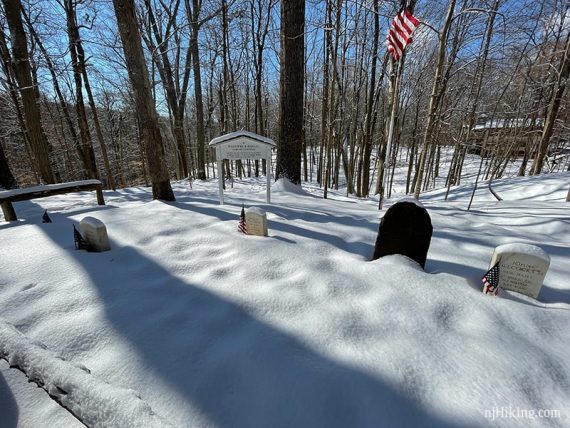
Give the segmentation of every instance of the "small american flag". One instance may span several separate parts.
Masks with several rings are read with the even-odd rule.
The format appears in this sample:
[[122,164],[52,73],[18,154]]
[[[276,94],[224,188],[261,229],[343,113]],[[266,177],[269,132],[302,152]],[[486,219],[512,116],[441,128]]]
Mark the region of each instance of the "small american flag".
[[499,261],[482,277],[483,289],[484,294],[498,295],[497,294],[499,287]]
[[387,40],[387,50],[397,62],[400,59],[406,46],[412,42],[411,33],[419,26],[420,22],[417,18],[415,18],[407,7],[403,7],[398,13],[394,19],[388,33]]
[[75,249],[79,250],[83,249],[90,252],[91,248],[87,241],[85,240],[81,234],[75,227],[75,225],[73,225],[74,235]]
[[52,223],[52,221],[48,214],[47,210],[45,210],[43,215],[42,218],[42,223]]
[[240,218],[238,226],[238,231],[240,231],[242,233],[247,234],[247,226],[245,216],[245,212],[243,204],[242,203],[242,208],[240,216]]

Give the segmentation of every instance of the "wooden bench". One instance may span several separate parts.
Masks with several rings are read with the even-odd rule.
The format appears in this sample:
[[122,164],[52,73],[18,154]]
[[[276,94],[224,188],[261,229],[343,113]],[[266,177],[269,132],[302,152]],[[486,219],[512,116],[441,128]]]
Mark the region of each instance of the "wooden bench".
[[5,221],[14,221],[18,219],[13,207],[12,202],[28,200],[62,194],[85,191],[96,191],[98,205],[105,205],[102,189],[102,183],[98,180],[84,180],[71,182],[54,184],[36,186],[24,188],[7,190],[0,191],[0,203],[4,216]]

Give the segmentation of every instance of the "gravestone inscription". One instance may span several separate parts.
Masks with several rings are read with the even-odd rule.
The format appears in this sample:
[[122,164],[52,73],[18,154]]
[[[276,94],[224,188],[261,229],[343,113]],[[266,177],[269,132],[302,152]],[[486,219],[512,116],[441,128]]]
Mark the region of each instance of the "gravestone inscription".
[[400,254],[409,257],[425,268],[425,264],[433,230],[431,219],[426,209],[416,201],[404,200],[391,206],[387,211],[381,220],[378,233],[372,261],[387,255]]
[[257,207],[249,207],[246,212],[245,215],[247,227],[247,234],[251,235],[264,236],[268,236],[267,216],[265,212],[261,209]]
[[536,299],[538,296],[550,264],[550,258],[546,252],[539,247],[527,244],[514,243],[499,246],[495,250],[491,262],[491,267],[499,262],[499,287],[506,290],[516,291]]
[[80,223],[80,231],[90,247],[90,251],[99,252],[107,251],[111,249],[106,228],[103,222],[93,217],[83,217]]

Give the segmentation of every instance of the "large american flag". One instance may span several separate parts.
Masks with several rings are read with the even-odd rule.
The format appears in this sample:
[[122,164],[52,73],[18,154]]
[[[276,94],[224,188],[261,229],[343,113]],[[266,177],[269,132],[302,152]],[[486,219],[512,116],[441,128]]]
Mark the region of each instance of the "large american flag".
[[498,291],[499,287],[499,261],[482,277],[483,287],[483,292],[486,294],[496,295]]
[[402,8],[393,21],[388,33],[387,40],[388,51],[397,62],[400,59],[406,46],[412,42],[411,34],[418,27],[420,23],[418,19],[414,17],[408,8]]

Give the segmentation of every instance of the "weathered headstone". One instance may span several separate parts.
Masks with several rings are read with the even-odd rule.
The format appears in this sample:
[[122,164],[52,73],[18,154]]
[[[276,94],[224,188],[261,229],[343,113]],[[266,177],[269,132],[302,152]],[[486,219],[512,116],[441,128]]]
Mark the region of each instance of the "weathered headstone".
[[374,254],[372,260],[388,255],[399,254],[406,256],[417,262],[424,269],[433,229],[430,216],[425,208],[415,201],[404,200],[396,203],[389,208],[381,220],[375,246]]
[[84,217],[80,223],[80,230],[83,237],[87,242],[90,248],[90,251],[98,252],[107,251],[111,249],[107,233],[106,227],[103,222],[93,217]]
[[550,264],[550,258],[546,252],[537,246],[526,244],[515,243],[498,246],[495,250],[491,262],[491,267],[499,262],[499,287],[506,290],[515,291],[524,294],[533,298],[537,298]]
[[247,234],[251,235],[264,236],[268,236],[267,216],[265,212],[261,209],[257,207],[251,207],[246,210],[245,216],[247,228]]

